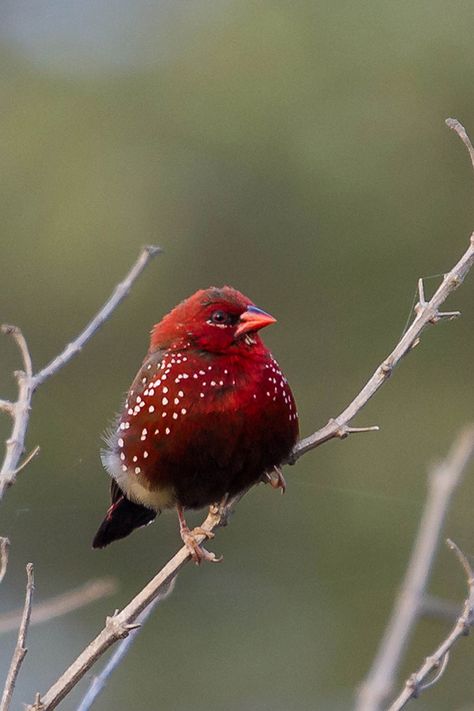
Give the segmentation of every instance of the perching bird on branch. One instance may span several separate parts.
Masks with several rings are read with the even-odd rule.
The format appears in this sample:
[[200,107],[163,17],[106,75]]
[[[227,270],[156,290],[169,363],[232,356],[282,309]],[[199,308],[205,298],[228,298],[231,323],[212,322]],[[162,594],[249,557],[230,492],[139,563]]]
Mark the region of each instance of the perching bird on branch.
[[178,513],[181,537],[197,563],[203,558],[215,560],[215,555],[200,548],[194,537],[203,529],[189,530],[184,517],[184,509],[198,509],[231,497],[263,479],[284,490],[284,481],[277,467],[289,454],[298,436],[298,415],[291,390],[277,363],[260,338],[258,331],[275,322],[274,318],[254,305],[249,299],[232,287],[202,289],[177,306],[153,328],[148,353],[128,393],[117,427],[107,439],[107,448],[102,454],[102,462],[112,477],[111,489],[112,503],[93,541],[94,548],[102,548],[114,540],[127,536],[133,529],[151,522],[161,510],[175,507]]

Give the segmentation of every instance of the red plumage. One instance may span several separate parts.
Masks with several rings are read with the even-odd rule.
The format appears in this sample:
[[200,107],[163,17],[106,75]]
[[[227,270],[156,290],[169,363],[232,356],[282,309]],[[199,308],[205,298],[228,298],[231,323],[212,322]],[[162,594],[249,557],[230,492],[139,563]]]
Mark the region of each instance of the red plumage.
[[230,287],[211,288],[197,292],[172,310],[152,330],[149,351],[129,391],[115,431],[107,439],[108,448],[102,454],[103,463],[112,476],[112,504],[94,540],[93,547],[103,547],[113,540],[126,536],[135,528],[149,522],[164,508],[176,507],[180,516],[181,534],[196,560],[210,556],[197,547],[184,521],[183,510],[199,508],[218,502],[226,495],[232,496],[261,480],[288,456],[298,436],[297,411],[290,388],[278,365],[258,335],[260,329],[274,322],[274,318],[254,306],[249,299]]

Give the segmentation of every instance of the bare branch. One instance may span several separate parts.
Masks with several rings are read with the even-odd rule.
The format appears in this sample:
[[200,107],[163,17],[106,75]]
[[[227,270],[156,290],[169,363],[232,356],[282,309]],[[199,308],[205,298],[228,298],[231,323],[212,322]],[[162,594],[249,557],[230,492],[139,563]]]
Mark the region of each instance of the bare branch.
[[27,577],[27,583],[25,600],[22,618],[19,629],[17,642],[12,659],[0,704],[0,711],[8,711],[12,698],[17,677],[22,663],[27,652],[25,645],[30,617],[34,587],[34,571],[32,563],[28,563],[26,567]]
[[152,257],[162,252],[161,248],[153,245],[146,245],[141,251],[137,260],[121,283],[116,286],[111,296],[94,318],[89,323],[76,339],[67,345],[65,349],[44,368],[33,377],[33,388],[35,389],[67,363],[71,358],[79,352],[86,343],[104,323],[129,292],[133,284],[140,275]]
[[393,686],[400,660],[414,630],[415,622],[423,610],[424,594],[444,521],[454,492],[461,482],[463,474],[474,452],[474,425],[463,431],[457,439],[445,460],[439,464],[429,473],[427,499],[408,567],[383,638],[369,674],[359,690],[356,701],[355,711],[378,711]]
[[[131,630],[136,628],[135,624],[139,616],[146,607],[152,603],[155,598],[163,593],[178,574],[184,565],[192,558],[187,546],[183,546],[175,555],[161,570],[130,602],[127,606],[107,619],[104,628],[63,674],[41,698],[40,703],[36,700],[34,704],[27,707],[27,711],[49,711],[57,706],[103,654],[111,646],[120,639],[127,637]],[[227,511],[221,511],[216,507],[212,507],[208,515],[201,527],[206,531],[212,531],[225,523]],[[203,534],[196,537],[199,544],[205,540],[207,536]]]
[[[35,604],[31,614],[30,625],[37,625],[67,614],[98,600],[114,594],[118,588],[115,578],[105,577],[89,581],[79,587]],[[17,628],[21,618],[22,610],[17,610],[0,615],[0,635],[7,633]]]
[[129,636],[121,640],[113,654],[103,669],[98,675],[94,677],[77,710],[78,711],[88,711],[93,705],[95,701],[105,687],[110,676],[123,660],[125,656],[128,652],[138,632],[158,605],[161,602],[169,596],[173,590],[176,579],[175,577],[167,586],[162,586],[160,593],[148,607],[143,610],[141,614],[137,617],[137,622],[139,626],[136,630],[131,632]]
[[1,329],[3,333],[11,335],[19,347],[22,357],[25,371],[17,371],[18,393],[18,399],[12,406],[9,413],[13,420],[13,426],[10,436],[6,442],[5,456],[0,471],[0,501],[6,489],[14,482],[24,448],[24,444],[29,417],[30,407],[33,390],[31,378],[31,360],[25,339],[17,327],[4,325]]
[[40,450],[40,449],[39,445],[36,445],[15,470],[15,476],[23,469],[39,454]]
[[32,368],[32,361],[26,341],[20,329],[13,325],[3,324],[1,328],[2,333],[12,336],[17,345],[21,355],[23,363],[24,373],[27,377],[31,377],[33,373]]
[[416,698],[423,691],[433,686],[440,680],[444,673],[447,667],[449,660],[449,651],[444,655],[439,663],[434,666],[434,669],[437,670],[433,678],[423,684],[418,688],[416,694]]
[[467,149],[471,160],[472,167],[474,168],[474,149],[467,133],[464,127],[457,119],[453,118],[449,118],[445,120],[446,125],[452,130],[455,131],[460,138],[463,142]]
[[152,257],[161,251],[159,247],[146,246],[141,251],[136,261],[122,282],[116,286],[111,296],[102,308],[75,340],[68,345],[54,360],[34,376],[31,358],[25,338],[17,326],[5,325],[1,327],[2,332],[12,336],[20,351],[24,370],[16,373],[18,384],[18,397],[15,403],[0,399],[0,409],[10,415],[13,421],[13,428],[6,444],[5,456],[0,471],[0,500],[2,499],[6,489],[14,483],[16,476],[31,460],[40,449],[36,447],[21,465],[20,460],[23,453],[32,397],[35,391],[45,380],[53,375],[81,350],[85,344],[103,324],[125,297]]
[[[399,711],[404,708],[407,703],[411,698],[415,698],[422,692],[438,681],[446,668],[450,651],[459,638],[467,635],[474,622],[474,573],[466,557],[456,544],[448,539],[447,543],[457,556],[466,573],[468,588],[468,596],[464,603],[462,611],[450,633],[443,641],[431,656],[427,657],[421,667],[406,682],[403,690],[387,711]],[[434,679],[425,681],[432,672],[436,672]]]
[[4,537],[0,537],[0,583],[2,582],[5,576],[8,564],[8,558],[10,542],[8,538]]
[[[349,423],[369,400],[386,381],[399,361],[417,345],[422,331],[428,323],[434,323],[445,315],[438,310],[449,295],[460,286],[474,263],[474,232],[470,239],[469,247],[454,267],[445,275],[441,284],[431,299],[427,302],[422,298],[415,308],[416,315],[412,323],[397,345],[376,370],[372,376],[360,392],[342,413],[338,417],[331,419],[325,427],[298,442],[289,458],[289,463],[294,463],[302,455],[327,441],[336,437],[344,437],[355,429],[347,427]],[[453,317],[453,311],[448,316]]]

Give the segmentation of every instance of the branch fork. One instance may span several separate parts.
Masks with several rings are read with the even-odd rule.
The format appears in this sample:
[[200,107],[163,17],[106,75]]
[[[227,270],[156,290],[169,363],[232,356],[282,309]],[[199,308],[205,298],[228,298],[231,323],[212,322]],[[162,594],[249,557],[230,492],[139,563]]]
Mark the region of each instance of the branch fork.
[[[411,698],[415,698],[423,691],[432,686],[441,678],[447,666],[451,649],[460,637],[468,635],[474,620],[474,573],[466,556],[452,540],[447,539],[447,546],[454,551],[466,574],[468,591],[468,595],[464,603],[462,612],[451,631],[432,655],[427,657],[419,670],[410,676],[400,694],[390,706],[387,711],[401,711]],[[474,431],[471,431],[471,457],[474,450]],[[427,682],[425,681],[433,671],[437,671],[434,677]]]
[[330,418],[327,426],[336,427],[334,436],[340,439],[345,439],[350,435],[348,434],[371,432],[375,432],[380,430],[379,426],[375,425],[366,427],[351,427],[344,423],[339,423],[337,419]]
[[[429,308],[430,303],[426,301],[424,289],[424,283],[422,277],[418,281],[418,288],[419,300],[414,308],[416,316],[420,316]],[[452,320],[461,316],[461,312],[459,311],[442,312],[436,309],[435,312],[429,319],[429,323],[435,324],[442,319]],[[451,283],[453,288],[457,288],[461,283],[457,275],[450,276],[445,274],[443,280],[444,281],[451,278]]]
[[20,464],[21,458],[25,449],[24,445],[33,395],[36,390],[45,380],[53,375],[71,359],[87,342],[107,319],[124,298],[151,258],[161,252],[161,248],[148,245],[142,249],[136,261],[124,279],[114,290],[111,296],[101,309],[74,341],[70,342],[58,356],[38,373],[34,374],[31,357],[26,341],[20,329],[15,325],[3,324],[0,329],[3,334],[11,336],[19,349],[24,369],[14,372],[18,385],[18,397],[16,401],[0,400],[0,409],[7,413],[13,420],[12,432],[6,443],[6,452],[0,471],[0,501],[6,491],[15,481],[17,475],[39,451],[38,445]]
[[119,610],[116,610],[114,614],[106,618],[106,628],[117,640],[120,639],[126,638],[132,630],[138,629],[141,625],[137,623],[129,623],[123,622],[119,616]]
[[[425,609],[425,592],[441,531],[452,496],[459,485],[470,461],[474,456],[474,424],[461,432],[446,458],[431,468],[427,478],[428,492],[417,535],[404,579],[397,597],[385,632],[368,675],[360,687],[356,698],[355,711],[380,711],[383,703],[393,687],[397,670],[404,650],[408,644],[416,622]],[[405,693],[411,692],[407,699],[421,693],[427,673],[422,676],[412,674],[407,681]],[[443,660],[443,654],[448,648],[441,653],[433,655],[424,662],[430,673],[441,665],[442,669],[437,677],[441,676],[448,659]],[[469,565],[455,544],[451,544],[466,571],[466,576],[470,582],[472,575]],[[391,705],[389,711],[398,711],[403,706]],[[470,589],[474,589],[469,582]]]

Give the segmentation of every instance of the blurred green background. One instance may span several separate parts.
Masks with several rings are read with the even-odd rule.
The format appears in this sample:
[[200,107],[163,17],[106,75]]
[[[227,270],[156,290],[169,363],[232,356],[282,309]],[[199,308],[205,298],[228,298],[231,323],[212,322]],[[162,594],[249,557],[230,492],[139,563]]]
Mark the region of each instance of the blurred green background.
[[[27,443],[43,448],[2,503],[0,533],[12,538],[11,561],[2,589],[0,612],[18,606],[23,596],[26,561],[35,562],[37,601],[106,573],[119,578],[117,595],[47,625],[32,628],[14,708],[46,689],[98,631],[106,615],[126,602],[178,548],[177,522],[172,514],[103,551],[91,551],[91,538],[108,503],[108,479],[99,462],[100,435],[114,415],[146,349],[149,328],[178,301],[201,287],[231,283],[279,318],[264,336],[289,377],[299,406],[302,434],[310,433],[341,411],[400,337],[410,311],[418,277],[437,275],[450,268],[465,250],[473,223],[473,175],[463,145],[443,124],[447,115],[459,118],[474,136],[474,5],[470,2],[257,2],[32,1],[16,0],[0,7],[0,227],[1,252],[0,321],[19,324],[28,339],[36,367],[44,365],[83,327],[122,277],[145,242],[165,248],[118,311],[75,360],[36,393]],[[261,486],[242,502],[229,528],[219,533],[211,547],[226,558],[220,566],[188,567],[180,576],[174,594],[153,616],[95,707],[99,710],[344,711],[351,708],[354,690],[369,668],[405,567],[425,496],[426,466],[445,454],[460,427],[472,418],[473,275],[446,306],[463,310],[463,319],[427,330],[420,345],[359,416],[356,425],[379,424],[382,431],[324,445],[285,471],[289,487],[284,498]],[[473,642],[461,641],[441,682],[415,703],[419,711],[474,710]],[[472,468],[450,512],[446,532],[469,554],[474,555],[474,472]],[[441,549],[430,591],[461,602],[466,584],[453,554]],[[447,632],[446,622],[422,620],[402,667],[400,682]],[[11,371],[20,365],[13,345],[5,338],[0,344],[0,396],[15,395]],[[0,640],[0,669],[5,673],[15,639],[13,633]],[[85,682],[60,708],[75,709]],[[0,434],[4,439],[11,424],[2,416]],[[427,280],[429,294],[439,281]]]

